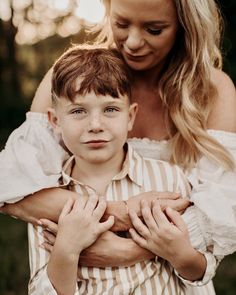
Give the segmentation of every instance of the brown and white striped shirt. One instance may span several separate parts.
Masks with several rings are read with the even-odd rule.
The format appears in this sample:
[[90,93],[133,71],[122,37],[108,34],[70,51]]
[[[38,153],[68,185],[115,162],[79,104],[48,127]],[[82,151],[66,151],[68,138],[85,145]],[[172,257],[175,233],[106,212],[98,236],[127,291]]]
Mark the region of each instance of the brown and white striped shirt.
[[[78,272],[78,281],[76,295],[83,294],[149,294],[165,294],[169,295],[180,294],[188,294],[185,287],[186,281],[180,278],[169,263],[161,258],[141,262],[129,267],[108,267],[104,268],[88,267],[79,267]],[[126,158],[121,171],[111,181],[106,192],[106,199],[110,201],[115,201],[126,200],[130,197],[149,190],[161,191],[180,192],[183,197],[189,196],[190,188],[182,171],[176,166],[163,161],[159,161],[142,157],[138,154],[129,146]],[[29,285],[29,294],[34,295],[53,295],[57,294],[50,281],[47,275],[47,266],[49,255],[45,250],[38,246],[43,242],[43,238],[40,234],[41,228],[29,224],[28,230],[29,240],[29,247],[31,278]],[[62,174],[62,179],[63,185],[67,185],[76,190],[79,194],[88,195],[95,192],[92,188],[70,177],[74,159],[72,156],[64,167]],[[202,281],[194,283],[196,285],[208,281],[214,273],[215,265],[211,255],[205,255],[208,265],[206,273]],[[191,212],[186,220],[191,222]],[[191,234],[191,225],[190,226],[190,238],[194,233]]]

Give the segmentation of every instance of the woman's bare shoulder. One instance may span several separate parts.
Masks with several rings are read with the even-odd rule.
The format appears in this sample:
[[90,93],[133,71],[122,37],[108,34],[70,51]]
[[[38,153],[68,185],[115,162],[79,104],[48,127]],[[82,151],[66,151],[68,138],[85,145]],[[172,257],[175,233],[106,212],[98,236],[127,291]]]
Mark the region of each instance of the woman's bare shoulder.
[[31,109],[32,112],[39,112],[43,113],[47,112],[48,107],[52,106],[51,105],[51,82],[52,72],[52,68],[51,68],[44,77],[37,89],[34,97],[32,102]]
[[212,69],[211,74],[211,79],[217,90],[216,101],[213,108],[208,120],[208,128],[213,129],[222,130],[232,132],[236,132],[236,94],[235,87],[232,81],[228,75],[222,71],[216,69]]

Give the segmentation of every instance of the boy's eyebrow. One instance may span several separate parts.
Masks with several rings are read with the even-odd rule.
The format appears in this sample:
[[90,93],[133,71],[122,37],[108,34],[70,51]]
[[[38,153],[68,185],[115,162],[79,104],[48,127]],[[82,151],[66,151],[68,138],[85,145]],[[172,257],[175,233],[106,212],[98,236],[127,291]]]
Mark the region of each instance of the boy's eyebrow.
[[[109,104],[115,105],[113,104],[119,105],[123,104],[126,102],[122,99],[118,98],[114,98],[112,99],[106,100],[101,103],[104,105],[111,105]],[[85,99],[83,100],[74,102],[70,102],[66,107],[70,107],[83,106],[87,105],[89,103],[89,99]]]

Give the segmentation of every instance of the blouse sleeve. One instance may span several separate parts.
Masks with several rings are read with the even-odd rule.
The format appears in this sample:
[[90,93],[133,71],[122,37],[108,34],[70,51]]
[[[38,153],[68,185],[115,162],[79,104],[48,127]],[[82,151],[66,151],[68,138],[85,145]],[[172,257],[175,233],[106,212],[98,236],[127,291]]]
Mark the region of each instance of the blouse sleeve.
[[18,201],[24,197],[45,188],[56,187],[58,186],[58,180],[61,175],[62,167],[64,162],[69,156],[60,143],[60,138],[55,135],[46,114],[30,112],[26,114],[26,120],[20,127],[13,131],[8,140],[5,147],[0,154],[0,206],[4,204],[4,202],[11,203]]
[[[192,170],[188,177],[189,180],[192,186],[192,191],[190,198],[194,205],[199,226],[205,240],[206,245],[211,245],[213,254],[217,256],[223,256],[228,255],[236,251],[236,170],[232,171],[226,171],[221,167],[214,164],[204,156],[200,161],[197,167]],[[232,155],[236,160],[236,134],[227,132],[210,130],[209,134],[222,144]]]

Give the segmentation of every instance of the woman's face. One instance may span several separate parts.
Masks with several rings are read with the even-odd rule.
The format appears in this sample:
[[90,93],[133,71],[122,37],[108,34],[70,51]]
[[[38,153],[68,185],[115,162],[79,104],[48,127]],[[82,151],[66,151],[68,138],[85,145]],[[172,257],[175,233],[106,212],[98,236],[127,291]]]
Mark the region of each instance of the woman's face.
[[130,67],[135,70],[147,70],[157,66],[160,67],[164,64],[165,59],[175,43],[178,27],[179,26],[175,6],[172,0],[110,0],[110,15],[111,25],[115,42],[119,50],[122,54],[125,60]]

